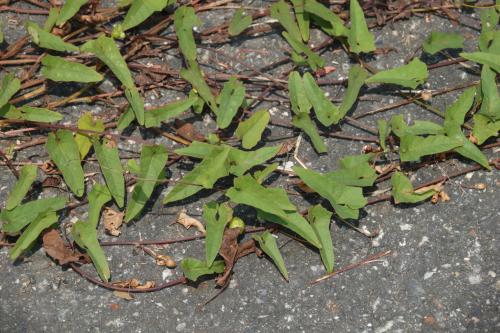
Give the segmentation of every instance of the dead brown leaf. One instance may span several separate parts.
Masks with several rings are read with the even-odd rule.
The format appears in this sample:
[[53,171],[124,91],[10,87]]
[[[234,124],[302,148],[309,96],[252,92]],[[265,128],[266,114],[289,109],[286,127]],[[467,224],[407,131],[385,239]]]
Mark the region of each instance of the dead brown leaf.
[[425,193],[432,190],[433,191],[440,192],[442,191],[444,186],[443,187],[444,182],[441,182],[439,183],[427,186],[422,187],[413,191],[417,194],[420,194]]
[[113,282],[112,285],[118,287],[122,288],[141,289],[145,289],[152,288],[156,285],[154,281],[147,281],[143,284],[137,279],[133,278],[132,279],[120,281]]
[[42,186],[45,187],[57,187],[61,184],[61,180],[59,177],[49,176],[50,177],[46,177],[42,182]]
[[377,164],[374,168],[377,173],[381,175],[386,174],[395,169],[398,170],[400,170],[400,166],[395,163],[390,163],[392,164],[382,166],[378,165]]
[[292,151],[294,148],[296,144],[297,140],[295,139],[290,139],[292,140],[288,140],[283,143],[280,149],[276,155],[276,156],[280,156],[288,153]]
[[43,172],[50,175],[51,174],[58,174],[59,172],[57,168],[54,163],[50,161],[47,161],[43,163],[43,164],[40,168]]
[[55,260],[59,262],[60,265],[64,265],[69,263],[78,262],[88,262],[89,260],[87,256],[75,250],[75,252],[66,246],[58,231],[53,229],[43,234],[43,247],[48,255]]
[[176,134],[185,139],[192,141],[204,141],[204,136],[199,133],[191,123],[185,122],[181,120],[177,119],[175,122],[176,132]]
[[146,281],[144,284],[140,285],[137,286],[136,289],[145,289],[154,288],[155,286],[155,282],[153,281]]
[[199,231],[204,234],[206,233],[205,227],[203,225],[200,221],[190,216],[186,213],[186,209],[182,208],[177,217],[176,222],[182,225],[187,229],[188,229],[192,226],[193,226]]
[[175,268],[177,265],[177,263],[169,256],[168,255],[156,254],[155,261],[156,259],[156,264],[159,266],[165,266],[169,268]]
[[116,296],[122,299],[128,300],[129,301],[134,299],[133,295],[128,292],[123,291],[119,291],[115,290],[116,291],[113,291],[114,296]]
[[307,193],[314,193],[316,192],[302,181],[299,181],[297,184],[297,186],[302,192]]
[[121,228],[123,221],[124,213],[122,212],[118,212],[107,207],[103,215],[104,222],[104,226],[107,233],[113,236],[119,236],[121,233]]

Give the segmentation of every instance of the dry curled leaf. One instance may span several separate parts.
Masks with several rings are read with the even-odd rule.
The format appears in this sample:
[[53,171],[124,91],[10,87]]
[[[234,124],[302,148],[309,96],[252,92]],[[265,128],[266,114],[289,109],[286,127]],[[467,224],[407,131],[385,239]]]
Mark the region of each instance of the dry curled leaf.
[[449,201],[450,199],[449,195],[444,191],[440,191],[442,192],[439,192],[439,197],[443,203],[444,202]]
[[46,177],[42,182],[42,186],[45,187],[57,187],[61,184],[61,180],[59,177],[55,177],[51,176],[50,177]]
[[154,288],[155,286],[155,282],[153,281],[146,281],[144,284],[136,286],[135,288],[138,289],[147,289]]
[[122,233],[120,229],[123,222],[124,213],[115,211],[107,207],[103,215],[104,222],[104,226],[107,233],[113,236],[118,236]]
[[75,250],[75,252],[66,246],[58,231],[53,229],[43,234],[43,247],[48,255],[55,260],[59,262],[60,265],[64,265],[69,263],[78,262],[87,262],[89,261],[87,256]]
[[482,190],[486,189],[486,184],[482,183],[476,183],[478,184],[474,184],[473,188],[478,190]]
[[145,289],[152,288],[156,285],[154,281],[147,281],[143,284],[141,284],[141,283],[138,279],[132,278],[132,279],[120,281],[113,282],[112,285],[118,287],[122,288],[141,289]]
[[386,174],[394,170],[396,170],[400,171],[400,169],[401,169],[399,165],[395,163],[390,163],[392,164],[382,166],[378,165],[374,166],[375,171],[379,174],[381,175]]
[[58,174],[59,172],[55,165],[52,161],[45,161],[41,167],[39,168],[46,174],[50,174],[48,175],[54,174]]
[[414,191],[416,194],[420,194],[425,193],[432,190],[438,192],[438,193],[442,191],[444,186],[443,185],[444,181],[439,183],[419,188]]
[[155,258],[157,266],[165,266],[168,268],[174,268],[178,265],[177,264],[171,257],[167,255],[157,254]]
[[192,141],[204,141],[204,136],[199,133],[194,127],[191,123],[185,122],[181,120],[177,119],[176,119],[175,123],[176,129],[176,134],[185,139]]
[[428,90],[424,90],[421,92],[421,96],[422,100],[427,101],[429,101],[432,97],[432,92]]
[[276,156],[280,156],[288,153],[292,151],[294,148],[296,144],[296,139],[290,139],[292,140],[288,140],[283,143],[280,149],[276,155]]
[[119,298],[124,299],[129,301],[134,299],[133,295],[128,292],[122,291],[115,291],[117,290],[113,291],[114,296],[119,297]]
[[472,141],[472,143],[477,145],[478,144],[478,140],[472,133],[468,136],[470,137],[468,138],[471,143]]
[[199,231],[204,234],[206,232],[205,228],[202,223],[198,220],[190,216],[186,213],[186,209],[183,208],[179,213],[177,217],[176,222],[182,225],[187,229],[188,229],[192,226],[193,226]]

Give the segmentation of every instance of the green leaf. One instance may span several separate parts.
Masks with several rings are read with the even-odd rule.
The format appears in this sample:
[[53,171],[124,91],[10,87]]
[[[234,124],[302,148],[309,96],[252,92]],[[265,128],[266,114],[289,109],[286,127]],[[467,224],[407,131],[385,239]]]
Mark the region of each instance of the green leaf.
[[329,9],[322,4],[314,0],[304,0],[305,6],[305,11],[309,13],[312,20],[326,33],[334,37],[347,36],[348,30],[344,25],[344,23],[340,17],[335,14]]
[[402,162],[413,161],[418,161],[423,156],[436,154],[449,151],[462,145],[462,141],[442,135],[437,135],[429,136],[425,138],[418,136],[407,135],[400,137],[400,158]]
[[12,74],[9,73],[4,76],[2,80],[2,84],[0,89],[0,107],[1,107],[5,106],[12,97],[19,91],[21,83],[19,79],[15,78]]
[[40,213],[30,224],[22,234],[17,240],[14,247],[10,250],[10,256],[11,260],[17,259],[22,252],[29,248],[34,241],[38,238],[42,231],[48,228],[52,225],[58,221],[58,217],[55,212]]
[[344,157],[340,161],[341,169],[330,172],[325,175],[330,181],[348,186],[368,187],[373,185],[378,175],[368,162],[373,159],[375,155],[372,153],[370,154],[364,154]]
[[297,22],[301,35],[303,41],[306,42],[309,40],[310,32],[310,26],[309,28],[310,22],[309,13],[305,11],[305,8],[304,8],[306,0],[294,0],[290,1],[292,2]]
[[98,136],[98,133],[102,133],[105,129],[103,119],[95,119],[90,112],[85,112],[80,118],[77,125],[78,129],[88,131],[97,132],[91,134],[87,132],[80,132],[76,133],[75,137],[75,141],[78,147],[80,154],[81,159],[84,159],[87,154],[92,146],[91,138]]
[[3,43],[4,41],[3,25],[3,22],[0,22],[0,43]]
[[2,115],[2,110],[8,109],[7,113],[4,116],[9,119],[21,119],[30,121],[39,122],[50,123],[59,121],[63,119],[62,114],[44,108],[40,108],[28,106],[22,106],[18,109],[17,109],[11,105],[7,105],[0,111],[0,115]]
[[310,73],[305,73],[303,77],[305,91],[314,109],[316,116],[322,125],[329,126],[333,124],[337,124],[341,117],[338,107],[328,100],[323,90],[317,85],[315,80]]
[[69,0],[71,1],[66,1],[62,8],[61,7],[60,12],[56,22],[56,25],[61,25],[73,17],[80,9],[80,8],[88,2],[87,0]]
[[355,65],[350,68],[348,79],[348,86],[343,99],[342,103],[339,108],[340,118],[343,118],[355,103],[357,99],[359,92],[369,74],[359,65]]
[[137,120],[140,125],[144,125],[145,120],[144,119],[144,101],[135,87],[134,87],[130,89],[125,89],[125,95],[127,99],[128,100]]
[[184,80],[188,81],[200,96],[208,105],[212,111],[217,115],[218,111],[216,100],[210,88],[204,79],[200,68],[195,64],[189,68],[180,70],[180,75]]
[[[239,204],[244,204],[255,208],[276,217],[273,222],[279,223],[289,229],[295,232],[313,245],[319,248],[320,246],[319,242],[311,227],[303,217],[297,213],[297,209],[289,200],[285,191],[281,188],[266,188],[259,184],[254,178],[249,175],[245,175],[234,179],[234,186],[227,191],[226,195],[232,201]],[[264,217],[268,219],[271,217]]]
[[497,136],[500,129],[500,120],[495,122],[492,121],[487,117],[480,114],[475,114],[473,118],[474,120],[473,132],[474,136],[478,141],[478,144],[483,144],[488,138]]
[[227,202],[220,205],[215,202],[211,202],[203,206],[203,218],[206,223],[206,239],[205,243],[206,263],[210,267],[216,258],[222,243],[224,231],[227,224],[232,218],[233,211]]
[[385,152],[387,148],[386,144],[386,140],[390,132],[390,127],[387,122],[386,120],[378,120],[377,122],[380,146]]
[[435,123],[428,121],[424,121],[416,120],[412,126],[408,126],[404,120],[403,115],[397,115],[392,117],[390,124],[392,131],[399,137],[414,135],[442,134],[444,133],[443,127]]
[[168,159],[168,154],[164,146],[154,145],[156,146],[143,146],[142,148],[140,160],[140,170],[137,182],[132,193],[132,196],[127,208],[125,216],[125,221],[128,222],[135,218],[142,210],[149,199],[153,191],[160,179],[159,179],[162,172]]
[[496,76],[494,72],[487,66],[483,66],[481,74],[481,89],[482,99],[481,108],[478,113],[487,117],[492,120],[496,121],[500,120],[500,98],[498,90],[496,83]]
[[261,139],[261,137],[270,119],[270,113],[266,110],[259,110],[252,115],[247,121],[240,122],[235,132],[236,137],[242,141],[242,146],[246,149],[250,149],[254,147]]
[[315,150],[319,153],[323,153],[327,152],[327,148],[322,138],[319,134],[316,127],[307,113],[302,113],[295,115],[292,119],[292,124],[296,127],[302,129],[310,139],[313,145]]
[[[118,120],[117,129],[117,130],[121,132],[122,131],[128,127],[129,127],[135,118],[134,112],[132,108],[130,106],[126,109],[125,113],[124,111]],[[145,118],[147,117],[145,113]]]
[[363,11],[357,0],[351,0],[350,3],[351,28],[347,34],[347,40],[351,51],[355,53],[368,52],[374,51],[376,48],[374,42],[375,39],[373,34],[369,32],[365,19]]
[[303,81],[299,73],[293,70],[289,75],[288,82],[288,88],[290,101],[292,110],[295,114],[304,113],[309,113],[312,106],[308,98],[305,90]]
[[276,170],[279,165],[279,163],[274,163],[265,167],[263,170],[257,171],[253,174],[253,176],[258,183],[261,184],[269,177],[271,173],[272,173]]
[[180,265],[182,270],[187,278],[192,281],[196,281],[199,277],[205,275],[218,274],[223,272],[225,267],[224,261],[220,260],[216,260],[209,267],[206,262],[194,258],[188,257],[183,259]]
[[191,7],[185,6],[181,6],[175,11],[174,18],[174,25],[178,40],[180,49],[185,58],[187,63],[191,66],[196,63],[196,46],[193,34],[193,28],[196,26],[201,26],[202,24],[201,20],[196,16],[195,10]]
[[497,26],[499,21],[499,16],[497,12],[493,7],[488,9],[484,9],[480,10],[480,14],[481,22],[482,27],[480,36],[478,40],[479,51],[486,51],[488,50],[490,39],[491,41],[492,34]]
[[41,74],[48,79],[58,82],[82,82],[86,83],[91,82],[98,82],[103,80],[103,76],[94,70],[95,69],[76,62],[65,61],[63,57],[47,55],[42,58],[42,65]]
[[365,83],[382,83],[395,84],[414,89],[419,85],[424,83],[427,79],[428,75],[427,66],[421,61],[417,58],[414,58],[409,64],[399,67],[383,71],[381,71],[365,80]]
[[73,225],[71,233],[75,241],[79,246],[87,251],[100,277],[104,281],[108,281],[110,277],[110,270],[106,258],[105,254],[99,243],[97,236],[97,231],[95,228],[95,226],[88,222],[78,221]]
[[238,81],[235,77],[231,77],[230,80],[225,83],[221,93],[218,98],[219,104],[217,115],[217,123],[218,127],[222,129],[226,128],[230,125],[232,120],[236,114],[243,102],[245,97],[245,89],[242,83]]
[[316,205],[309,208],[307,217],[320,241],[323,248],[319,249],[321,258],[326,270],[328,273],[333,272],[335,259],[332,238],[330,232],[330,221],[333,214],[327,210],[320,205]]
[[280,23],[292,38],[298,41],[302,40],[301,34],[298,26],[294,18],[291,13],[288,5],[282,0],[278,1],[280,2],[274,3],[271,7],[271,17],[279,21]]
[[286,31],[282,33],[283,36],[291,46],[294,51],[300,56],[304,56],[306,61],[313,70],[317,70],[319,68],[324,67],[325,63],[324,59],[322,58],[313,51],[305,44],[300,41],[300,39],[296,39],[290,36]]
[[161,11],[166,7],[177,2],[174,0],[133,0],[129,9],[126,15],[122,26],[124,31],[132,28],[142,23],[155,12]]
[[459,34],[453,33],[437,32],[433,31],[422,45],[425,52],[433,55],[438,52],[445,49],[458,49],[463,48],[464,40],[463,36]]
[[293,170],[305,184],[315,191],[322,197],[328,200],[339,216],[343,218],[357,219],[359,216],[359,210],[367,204],[367,200],[363,196],[361,188],[351,186],[347,186],[329,179],[329,174],[323,175],[310,170],[299,167],[294,167]]
[[464,123],[466,114],[471,108],[473,104],[476,91],[476,87],[472,87],[465,90],[462,95],[458,98],[456,102],[446,109],[445,114],[445,120],[448,121],[454,122],[460,125]]
[[173,118],[178,116],[190,108],[197,100],[196,96],[191,95],[188,98],[173,102],[152,110],[150,110],[145,113],[145,125],[147,128],[152,127],[160,127],[162,122],[165,122]]
[[256,240],[259,244],[259,245],[263,252],[267,254],[273,261],[287,282],[289,278],[287,270],[282,256],[277,245],[275,237],[268,231],[266,231],[260,235],[253,235],[252,238]]
[[28,164],[23,166],[19,174],[19,178],[15,185],[13,186],[11,191],[7,200],[6,207],[7,210],[12,210],[22,202],[22,200],[28,192],[31,186],[36,179],[38,167],[32,164]]
[[60,9],[55,7],[51,7],[49,11],[49,14],[44,24],[43,30],[50,32],[53,28],[54,27],[59,16]]
[[434,195],[436,192],[433,188],[423,193],[415,193],[412,185],[410,181],[402,172],[397,172],[393,174],[391,180],[392,188],[391,193],[393,197],[396,204],[403,203],[416,203],[424,200]]
[[84,174],[81,164],[79,150],[75,140],[71,131],[65,130],[59,130],[54,133],[49,133],[47,140],[46,147],[50,157],[62,173],[64,179],[70,190],[78,197],[84,196]]
[[11,210],[3,210],[0,214],[0,220],[5,222],[2,227],[2,231],[10,235],[13,235],[18,233],[27,225],[36,219],[40,214],[43,215],[48,212],[54,212],[64,208],[67,202],[67,199],[62,197],[55,197],[51,198],[46,198],[34,200],[18,206]]
[[93,145],[96,157],[98,161],[107,186],[118,206],[118,207],[122,208],[124,204],[125,194],[125,187],[124,172],[121,164],[118,150],[115,143],[112,141],[104,138],[102,145],[96,137],[93,141]]
[[41,28],[35,23],[31,21],[26,21],[26,28],[31,37],[33,42],[39,46],[43,48],[49,49],[62,52],[78,52],[78,47],[66,42],[61,38],[52,34],[49,32],[45,31]]
[[487,52],[482,52],[464,53],[466,52],[458,54],[462,57],[471,61],[490,67],[498,73],[500,73],[500,54],[498,54]]
[[460,140],[462,144],[461,146],[454,149],[454,151],[467,158],[475,161],[481,165],[486,169],[491,170],[488,159],[486,157],[475,145],[466,138],[461,129],[461,125],[455,122],[451,121],[445,121],[445,130],[447,136],[457,140]]
[[112,199],[111,195],[108,189],[104,186],[98,183],[96,183],[92,188],[92,189],[88,195],[88,199],[89,203],[87,223],[93,226],[94,229],[97,228],[99,222],[100,214],[103,206]]
[[243,32],[246,29],[252,24],[252,20],[253,20],[251,15],[244,15],[244,11],[242,7],[235,12],[235,13],[230,23],[228,28],[228,32],[230,36],[236,36]]

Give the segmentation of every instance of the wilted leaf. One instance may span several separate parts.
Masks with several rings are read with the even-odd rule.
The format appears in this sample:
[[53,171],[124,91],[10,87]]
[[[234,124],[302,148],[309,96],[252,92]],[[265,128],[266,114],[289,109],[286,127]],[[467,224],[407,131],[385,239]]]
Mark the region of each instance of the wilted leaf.
[[47,55],[42,58],[42,65],[41,74],[48,79],[58,82],[98,82],[103,80],[103,76],[94,70],[95,69],[76,62],[67,61],[61,57]]
[[20,204],[22,200],[28,192],[31,186],[36,179],[38,167],[33,164],[29,164],[22,167],[19,174],[19,178],[15,185],[13,186],[6,203],[6,209],[11,210]]
[[228,32],[230,36],[236,36],[238,35],[250,26],[252,22],[252,16],[250,15],[244,15],[244,11],[242,7],[235,12],[235,13],[232,19],[228,28]]
[[19,79],[15,78],[14,75],[13,75],[9,73],[4,76],[2,80],[2,84],[0,90],[0,107],[2,107],[7,104],[10,99],[19,91],[21,83]]
[[231,77],[230,80],[225,83],[221,93],[218,98],[219,105],[217,113],[217,124],[219,128],[223,129],[228,127],[242,104],[244,100],[245,94],[245,89],[242,83],[238,81],[235,77]]
[[131,199],[126,210],[125,221],[128,222],[137,216],[142,210],[149,199],[153,191],[156,186],[163,171],[166,163],[168,159],[168,155],[165,147],[158,145],[154,146],[143,146],[142,148],[140,160],[140,170],[137,182],[134,188]]
[[423,156],[436,154],[449,151],[462,145],[463,143],[459,140],[442,135],[436,135],[425,137],[408,135],[400,137],[400,158],[402,162],[413,161],[417,161]]
[[118,150],[115,142],[108,139],[103,139],[102,145],[97,138],[93,139],[93,145],[96,157],[98,161],[107,186],[120,209],[124,205],[125,193],[125,185],[124,174],[120,159]]
[[26,21],[26,28],[31,37],[33,42],[39,46],[43,48],[49,49],[62,52],[78,52],[79,48],[69,43],[63,41],[63,39],[50,33],[50,32],[45,31],[41,28],[35,23],[31,21]]
[[175,11],[174,18],[174,25],[177,36],[179,43],[179,47],[182,53],[186,59],[190,67],[196,63],[196,46],[193,34],[193,27],[202,25],[201,21],[196,15],[194,8],[186,6],[181,6]]
[[434,54],[444,49],[456,49],[463,48],[464,38],[459,34],[453,33],[437,32],[433,31],[422,45],[424,51],[430,54]]
[[84,193],[84,175],[80,159],[80,155],[78,147],[72,133],[67,130],[58,130],[56,133],[49,133],[47,140],[46,148],[51,158],[62,173],[64,179],[69,188],[77,197],[81,197]]
[[56,25],[61,25],[70,19],[79,11],[82,6],[88,2],[88,0],[72,0],[70,1],[66,1],[65,3],[60,10],[59,15],[56,22]]
[[458,54],[462,57],[471,61],[490,67],[498,73],[500,73],[500,54],[498,54],[487,52],[482,52],[464,53],[466,52]]
[[292,122],[293,126],[303,130],[310,139],[315,149],[319,153],[323,153],[327,152],[327,148],[322,138],[319,134],[316,127],[307,113],[301,113],[296,115],[292,118]]
[[374,42],[375,39],[372,33],[369,32],[365,19],[363,11],[357,0],[351,0],[350,5],[351,27],[347,34],[348,42],[351,51],[355,53],[368,52],[374,51],[376,48]]
[[307,217],[320,241],[323,248],[319,249],[321,258],[327,272],[329,273],[333,271],[334,267],[334,253],[333,244],[330,232],[330,221],[333,214],[327,210],[320,205],[316,205],[310,208],[309,208]]
[[43,247],[45,251],[48,255],[59,263],[59,265],[65,265],[69,263],[78,262],[86,257],[81,253],[76,250],[74,251],[67,247],[64,242],[59,233],[56,229],[52,229],[43,235]]
[[287,270],[282,256],[277,245],[275,237],[268,231],[267,231],[260,235],[253,235],[252,238],[256,240],[259,244],[259,245],[263,252],[267,254],[273,261],[287,282],[289,278]]
[[221,246],[225,227],[232,217],[232,210],[228,203],[224,203],[220,205],[215,202],[211,202],[203,206],[203,217],[207,225],[205,245],[206,261],[207,265],[212,265],[218,253]]
[[266,110],[260,110],[256,112],[247,120],[239,123],[237,128],[235,132],[236,137],[242,141],[242,146],[246,149],[250,149],[254,147],[261,139],[262,134],[264,131],[270,119],[270,113]]
[[191,97],[170,103],[158,108],[145,112],[145,125],[147,128],[152,127],[160,127],[162,122],[165,122],[173,118],[178,116],[190,108],[196,101],[198,97],[192,96]]
[[206,233],[205,227],[203,225],[200,221],[192,217],[187,214],[187,211],[184,207],[179,213],[176,219],[176,223],[178,223],[185,227],[187,229],[188,229],[192,226],[193,226],[200,232],[204,234]]
[[124,213],[120,212],[118,212],[109,208],[106,208],[104,213],[103,216],[103,221],[104,227],[107,233],[111,235],[116,237],[120,235],[121,233],[121,228],[123,221]]
[[403,203],[414,203],[422,201],[428,198],[437,193],[434,189],[430,189],[426,192],[416,193],[410,181],[404,174],[400,172],[395,172],[391,179],[392,187],[391,193],[393,197],[396,204]]
[[87,154],[92,146],[91,138],[97,138],[98,134],[105,130],[104,123],[102,119],[95,119],[90,112],[85,112],[79,119],[77,125],[79,130],[96,132],[95,133],[85,132],[77,132],[75,136],[75,141],[78,147],[80,154],[81,159],[84,159]]
[[428,75],[427,66],[421,61],[417,58],[414,58],[409,64],[399,67],[383,71],[381,71],[365,80],[365,83],[382,83],[395,84],[414,89],[419,85],[424,83],[427,79]]
[[186,257],[188,258],[183,259],[180,265],[182,270],[183,270],[184,274],[188,279],[192,281],[196,281],[200,276],[221,273],[224,271],[224,261],[220,260],[214,261],[212,265],[208,266],[206,262],[190,257]]
[[348,36],[348,29],[344,25],[344,23],[340,17],[335,14],[329,9],[322,4],[315,0],[304,0],[305,7],[305,11],[309,13],[313,21],[325,32],[333,37],[344,36]]
[[291,13],[288,5],[282,0],[278,1],[280,2],[274,3],[271,7],[271,17],[278,20],[288,33],[291,37],[297,41],[301,41],[302,37],[298,26],[294,18]]
[[18,258],[20,254],[30,247],[33,242],[38,238],[42,231],[48,228],[52,225],[58,221],[58,217],[55,212],[50,211],[41,213],[37,216],[35,218],[24,231],[20,237],[17,240],[14,247],[10,250],[10,257],[13,261]]
[[317,85],[313,76],[309,73],[305,73],[303,77],[305,91],[314,109],[316,116],[322,125],[329,126],[333,124],[337,124],[341,117],[338,107],[328,100],[323,90]]
[[339,108],[340,118],[343,118],[355,103],[358,96],[359,92],[369,74],[359,65],[355,65],[350,68],[348,79],[348,86],[343,99],[342,103]]
[[122,26],[124,31],[132,28],[142,23],[155,12],[161,11],[166,7],[177,2],[174,0],[133,0],[129,9],[126,15]]

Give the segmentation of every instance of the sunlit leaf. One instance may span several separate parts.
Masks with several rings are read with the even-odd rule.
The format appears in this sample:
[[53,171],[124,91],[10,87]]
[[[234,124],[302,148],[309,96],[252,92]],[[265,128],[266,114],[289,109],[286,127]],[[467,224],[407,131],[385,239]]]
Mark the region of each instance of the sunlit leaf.
[[95,69],[76,62],[67,61],[61,57],[47,55],[42,58],[42,65],[41,74],[48,79],[58,82],[98,82],[103,80],[103,76],[94,70]]
[[221,93],[218,98],[219,105],[217,113],[217,123],[218,127],[222,129],[226,128],[230,125],[232,120],[236,114],[239,108],[242,104],[244,100],[245,94],[245,89],[242,83],[238,81],[235,77],[231,77],[230,80],[225,83]]
[[278,20],[280,23],[292,38],[300,42],[302,39],[300,31],[296,21],[295,20],[290,11],[290,7],[282,0],[281,0],[271,6],[271,17]]
[[[118,120],[117,125],[117,130],[121,132],[125,129],[130,126],[130,124],[134,121],[135,117],[134,112],[130,106],[122,113],[122,114]],[[145,120],[146,118],[147,117],[145,113]]]
[[392,188],[391,193],[393,197],[396,204],[403,203],[414,203],[422,201],[430,197],[436,193],[435,189],[430,189],[423,193],[415,193],[412,185],[410,181],[402,172],[397,172],[393,174],[391,180]]
[[200,96],[208,105],[212,111],[216,114],[218,113],[218,109],[215,98],[210,88],[204,79],[200,68],[195,64],[187,69],[181,68],[180,75],[184,80],[188,81]]
[[442,50],[447,49],[456,49],[463,48],[464,38],[459,34],[453,33],[437,32],[433,31],[422,45],[424,51],[430,54],[434,54]]
[[69,188],[77,197],[81,197],[84,193],[84,175],[81,163],[79,150],[75,140],[71,131],[65,130],[59,130],[54,133],[49,133],[47,140],[46,147],[50,157],[62,173],[64,179]]
[[252,115],[248,120],[240,122],[235,132],[236,137],[242,141],[243,148],[248,149],[253,148],[261,139],[262,134],[270,120],[270,113],[266,110],[259,110]]
[[457,123],[461,126],[465,120],[465,116],[471,108],[473,104],[476,91],[476,87],[472,87],[465,90],[461,96],[457,100],[457,101],[447,108],[445,112],[445,120],[450,121]]
[[36,179],[38,167],[33,164],[27,164],[21,168],[21,170],[19,173],[19,178],[14,186],[13,186],[6,203],[6,209],[11,210],[20,204],[22,200],[28,192],[31,186]]
[[103,143],[99,142],[98,138],[93,139],[93,145],[96,157],[98,161],[107,186],[118,206],[118,207],[122,208],[124,204],[125,194],[125,187],[124,174],[116,144],[112,141],[107,139],[103,139]]
[[168,155],[165,147],[158,145],[154,146],[143,146],[142,148],[140,160],[140,170],[136,184],[132,193],[131,199],[128,205],[125,216],[125,221],[128,222],[135,218],[142,210],[149,199],[158,182],[166,163],[168,159]]
[[449,151],[462,145],[462,141],[442,135],[436,135],[425,137],[407,135],[400,138],[400,158],[402,162],[413,161],[418,161],[423,156],[436,154]]
[[12,105],[8,104],[0,109],[0,116],[9,119],[21,119],[29,121],[50,123],[59,121],[63,119],[62,114],[44,108],[32,107],[27,105],[16,108]]
[[340,116],[342,118],[344,117],[354,104],[356,102],[359,92],[365,81],[368,76],[368,74],[363,68],[358,65],[355,65],[350,68],[348,79],[348,86],[343,99],[342,103],[339,108]]
[[73,17],[80,9],[80,8],[88,2],[88,0],[70,0],[65,2],[65,3],[60,10],[60,12],[56,22],[56,25],[60,25],[64,23]]
[[487,157],[471,142],[466,138],[462,131],[460,124],[452,121],[445,121],[445,127],[446,135],[451,138],[461,141],[461,146],[454,149],[454,151],[467,158],[475,161],[487,169],[491,169]]
[[261,184],[276,170],[279,165],[279,163],[274,163],[265,167],[263,170],[257,171],[253,174],[253,176],[258,183]]
[[232,19],[228,28],[228,32],[230,36],[236,36],[243,32],[246,29],[252,24],[252,16],[250,15],[244,15],[244,11],[242,7],[235,12],[235,13]]
[[310,26],[309,28],[310,22],[309,13],[305,11],[304,5],[307,0],[292,0],[293,7],[297,21],[298,26],[301,34],[302,40],[306,42],[309,40],[310,32]]
[[132,28],[142,23],[155,12],[161,11],[166,7],[176,2],[176,0],[133,0],[122,25],[124,31]]
[[390,126],[389,126],[387,121],[385,120],[379,120],[377,121],[379,140],[380,146],[385,152],[387,148],[386,144],[386,140],[390,132]]
[[220,205],[215,202],[211,202],[203,206],[203,215],[206,225],[206,237],[205,244],[206,262],[208,266],[211,266],[216,258],[222,243],[224,231],[227,224],[232,219],[232,210],[228,203],[224,203]]
[[383,71],[378,72],[378,73],[366,79],[365,83],[383,83],[400,85],[408,88],[415,89],[419,85],[424,83],[427,79],[428,75],[427,66],[421,61],[417,58],[414,58],[409,64],[399,67]]
[[85,112],[79,119],[77,125],[79,130],[89,131],[93,132],[80,132],[76,133],[75,137],[75,141],[78,147],[80,154],[81,159],[84,159],[87,154],[92,146],[91,138],[98,136],[98,133],[102,133],[105,129],[103,120],[101,119],[94,118],[90,112]]
[[373,185],[377,175],[375,171],[368,162],[373,159],[375,155],[372,153],[370,154],[366,154],[347,156],[340,160],[340,169],[326,173],[325,176],[331,181],[340,184],[351,186],[369,187]]
[[51,7],[49,11],[49,14],[45,22],[44,23],[43,30],[50,32],[53,28],[54,27],[59,16],[60,9],[55,7]]
[[288,273],[283,258],[280,252],[275,238],[269,231],[266,231],[260,235],[253,235],[252,238],[256,240],[259,244],[259,245],[263,252],[267,254],[273,261],[287,282],[289,278]]
[[416,120],[412,126],[408,126],[405,121],[403,115],[397,115],[392,117],[390,124],[392,131],[399,137],[414,135],[444,134],[443,127],[433,122],[427,121]]
[[173,118],[178,116],[187,110],[196,102],[197,98],[196,96],[189,96],[188,98],[173,102],[157,108],[145,112],[145,125],[147,128],[152,127],[160,127],[162,122],[165,122]]
[[330,232],[330,221],[333,214],[327,210],[320,205],[316,205],[309,208],[307,217],[320,241],[323,248],[319,249],[321,258],[327,272],[329,273],[333,271],[335,262],[333,245],[332,238]]
[[296,39],[288,34],[286,31],[282,33],[283,36],[297,54],[303,56],[309,65],[313,70],[317,70],[319,68],[324,67],[325,63],[324,59],[317,54],[313,51],[305,44],[299,39]]
[[492,137],[498,136],[498,132],[500,131],[500,120],[495,122],[490,120],[489,118],[480,114],[475,114],[473,118],[474,120],[473,133],[479,144],[483,144],[486,140]]
[[303,81],[299,73],[293,70],[289,75],[288,82],[288,87],[289,95],[291,106],[292,111],[296,114],[303,113],[309,113],[312,106],[308,98],[305,90]]
[[481,107],[478,113],[487,117],[495,121],[500,121],[500,97],[496,82],[496,76],[494,72],[487,66],[483,66],[481,73],[481,90],[482,100]]
[[3,77],[2,82],[0,89],[0,107],[2,107],[7,104],[10,99],[19,91],[21,83],[19,79],[15,78],[14,75],[10,74],[7,74]]
[[62,52],[77,52],[79,48],[71,44],[63,41],[63,39],[46,31],[39,27],[36,23],[30,21],[26,21],[26,28],[31,37],[32,41],[39,46],[43,48],[49,49]]
[[181,6],[175,11],[174,18],[174,25],[177,36],[179,43],[179,47],[188,64],[191,66],[196,62],[196,46],[193,34],[193,27],[202,25],[201,21],[196,15],[194,8],[186,6]]
[[205,261],[201,261],[194,258],[188,257],[183,259],[180,265],[183,272],[186,277],[187,278],[192,281],[196,281],[200,276],[207,275],[222,273],[224,271],[225,265],[223,260],[217,260],[213,262],[209,267]]
[[322,137],[320,136],[316,127],[307,113],[301,113],[296,115],[292,118],[292,122],[293,126],[303,130],[310,139],[313,145],[315,150],[319,153],[323,153],[327,152],[327,148],[324,142]]
[[305,90],[309,100],[312,105],[317,118],[325,126],[329,126],[333,124],[337,124],[340,119],[340,113],[338,107],[333,104],[325,95],[325,93],[317,84],[313,76],[309,73],[305,73],[303,77],[304,85]]
[[499,21],[499,14],[495,8],[484,8],[479,11],[480,16],[481,20],[481,33],[478,39],[479,50],[484,52],[488,51],[490,42],[492,38]]
[[347,36],[348,30],[344,25],[344,23],[340,17],[335,14],[329,9],[322,4],[315,0],[304,0],[305,7],[305,11],[309,13],[312,20],[325,32],[330,35],[334,37],[343,36]]
[[351,0],[350,5],[351,27],[347,34],[348,40],[347,40],[351,51],[355,53],[368,52],[374,51],[376,48],[374,42],[375,39],[373,34],[369,32],[365,19],[363,11],[357,0]]
[[490,67],[498,73],[500,73],[500,54],[491,53],[489,52],[482,52],[464,53],[466,52],[458,54],[462,57],[469,60],[480,64],[485,65]]

